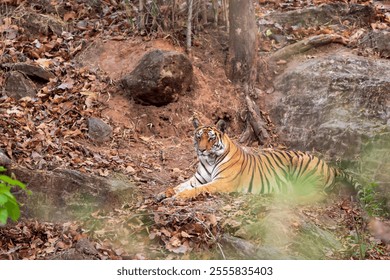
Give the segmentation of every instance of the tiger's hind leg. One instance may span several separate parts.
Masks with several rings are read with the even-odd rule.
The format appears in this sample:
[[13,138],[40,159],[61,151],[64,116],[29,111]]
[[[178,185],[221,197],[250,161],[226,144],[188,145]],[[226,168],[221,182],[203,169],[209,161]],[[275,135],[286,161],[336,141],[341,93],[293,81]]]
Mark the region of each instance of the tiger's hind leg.
[[290,176],[289,181],[290,185],[290,189],[289,196],[292,201],[306,204],[307,203],[311,203],[323,200],[326,196],[324,190],[324,186],[326,182],[326,177],[322,174],[316,170],[310,170],[298,176]]

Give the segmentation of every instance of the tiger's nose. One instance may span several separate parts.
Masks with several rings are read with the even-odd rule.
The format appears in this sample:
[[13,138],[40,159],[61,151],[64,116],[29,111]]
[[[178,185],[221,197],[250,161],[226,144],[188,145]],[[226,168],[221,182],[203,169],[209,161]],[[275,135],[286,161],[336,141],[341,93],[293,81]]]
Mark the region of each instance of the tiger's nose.
[[206,148],[203,148],[199,147],[198,150],[203,153],[205,150],[206,152]]

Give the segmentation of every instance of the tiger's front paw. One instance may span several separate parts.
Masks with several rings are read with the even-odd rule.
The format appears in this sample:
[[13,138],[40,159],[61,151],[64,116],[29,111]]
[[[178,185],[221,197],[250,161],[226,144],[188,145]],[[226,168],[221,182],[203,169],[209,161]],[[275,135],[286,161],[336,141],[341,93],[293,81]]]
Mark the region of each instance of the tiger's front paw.
[[165,199],[167,198],[166,193],[164,192],[162,192],[160,193],[155,196],[155,200],[158,202],[160,202]]
[[165,199],[169,198],[174,197],[176,193],[174,189],[171,187],[169,187],[169,188],[162,192],[156,195],[155,198],[157,201],[158,202],[159,202]]
[[186,190],[185,190],[174,195],[174,197],[178,199],[185,200],[194,198],[200,194],[199,190],[196,188],[192,188],[194,189]]

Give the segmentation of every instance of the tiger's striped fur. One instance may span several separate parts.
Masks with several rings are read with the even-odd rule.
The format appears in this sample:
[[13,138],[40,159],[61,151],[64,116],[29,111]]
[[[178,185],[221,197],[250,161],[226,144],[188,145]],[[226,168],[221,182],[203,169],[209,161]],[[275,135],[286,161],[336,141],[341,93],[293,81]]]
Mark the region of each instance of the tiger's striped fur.
[[233,142],[225,132],[225,125],[223,121],[218,122],[217,127],[200,125],[198,120],[194,119],[195,134],[194,143],[199,162],[196,173],[190,179],[174,188],[175,197],[184,199],[195,197],[202,193],[235,192],[265,194],[278,192],[295,193],[302,195],[310,194],[314,191],[323,193],[331,190],[338,179],[346,181],[355,186],[359,184],[354,179],[342,171],[328,165],[324,160],[304,152],[275,150],[268,149],[253,153],[248,152]]

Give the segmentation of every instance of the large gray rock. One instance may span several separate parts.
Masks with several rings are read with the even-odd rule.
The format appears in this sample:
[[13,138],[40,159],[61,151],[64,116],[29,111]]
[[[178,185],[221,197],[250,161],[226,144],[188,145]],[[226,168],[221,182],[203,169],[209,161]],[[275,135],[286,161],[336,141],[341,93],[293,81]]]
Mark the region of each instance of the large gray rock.
[[323,229],[311,222],[305,222],[298,230],[296,237],[291,241],[291,249],[299,255],[299,259],[327,259],[329,255],[333,255],[334,252],[341,250],[342,246],[340,242],[334,232],[330,230]]
[[390,202],[390,73],[390,61],[382,59],[373,59],[357,56],[339,49],[334,52],[311,59],[292,61],[282,74],[275,79],[274,84],[276,91],[271,95],[267,96],[266,101],[272,117],[286,143],[290,148],[308,151],[318,151],[332,160],[341,160],[342,167],[347,167],[355,172],[354,176],[367,186],[373,183],[379,184],[382,196]]
[[291,36],[291,30],[297,29],[329,26],[333,30],[340,30],[335,33],[341,33],[348,25],[355,26],[362,26],[366,27],[375,20],[376,13],[374,7],[371,5],[367,5],[340,3],[332,3],[328,4],[312,6],[299,9],[296,9],[285,12],[272,12],[259,19],[258,23],[259,27],[259,31],[271,39],[275,40],[278,44],[283,46],[296,40],[295,36]]
[[390,58],[390,32],[385,30],[373,30],[369,32],[360,40],[359,44],[359,48],[365,53],[369,52],[370,53],[377,53],[382,57],[386,58]]
[[265,22],[272,23],[276,23],[280,25],[293,26],[299,26],[303,27],[308,26],[320,26],[334,24],[338,24],[343,21],[348,20],[351,24],[360,25],[368,25],[375,17],[375,11],[373,7],[368,5],[353,4],[349,5],[344,3],[334,3],[304,8],[281,13],[277,12],[266,15],[260,23],[262,26]]
[[335,158],[354,159],[359,156],[363,145],[366,140],[377,136],[390,129],[390,78],[390,62],[385,60],[373,60],[338,51],[324,56],[298,63],[292,63],[274,82],[276,92],[266,100],[271,108],[271,115],[278,125],[288,145],[294,148],[302,150],[319,150]]
[[184,95],[186,91],[192,83],[193,71],[192,65],[189,59],[183,54],[172,51],[166,51],[156,50],[145,54],[135,69],[121,80],[122,87],[126,94],[141,104],[149,105],[162,106],[178,100],[179,95]]
[[223,234],[220,242],[224,249],[224,252],[229,259],[258,259],[265,260],[288,259],[292,259],[292,257],[288,255],[276,246],[268,245],[259,245],[247,240],[229,235],[230,234]]
[[[326,215],[318,213],[318,203],[314,208],[311,204],[302,205],[291,199],[280,198],[273,196],[268,200],[261,197],[257,197],[258,201],[248,198],[240,209],[241,213],[237,213],[228,219],[223,223],[225,231],[231,231],[230,235],[224,234],[221,240],[222,245],[228,258],[238,259],[326,259],[331,256],[341,249],[340,232],[335,232],[330,228],[334,228],[337,222]],[[225,222],[231,219],[237,221],[240,225],[236,231],[228,226],[233,221]],[[334,202],[328,201],[321,202],[321,207],[329,206]],[[311,211],[316,211],[316,221],[312,221]],[[337,220],[337,213],[335,217]]]
[[111,210],[114,208],[119,207],[125,202],[130,203],[136,195],[136,191],[132,182],[122,175],[118,175],[114,177],[105,178],[94,175],[82,173],[74,170],[62,169],[57,169],[52,171],[40,170],[31,170],[17,166],[13,166],[8,169],[8,172],[14,174],[18,180],[26,183],[28,189],[32,191],[30,196],[18,195],[17,198],[23,203],[22,214],[28,217],[49,221],[64,221],[87,216],[92,212],[98,210]]

